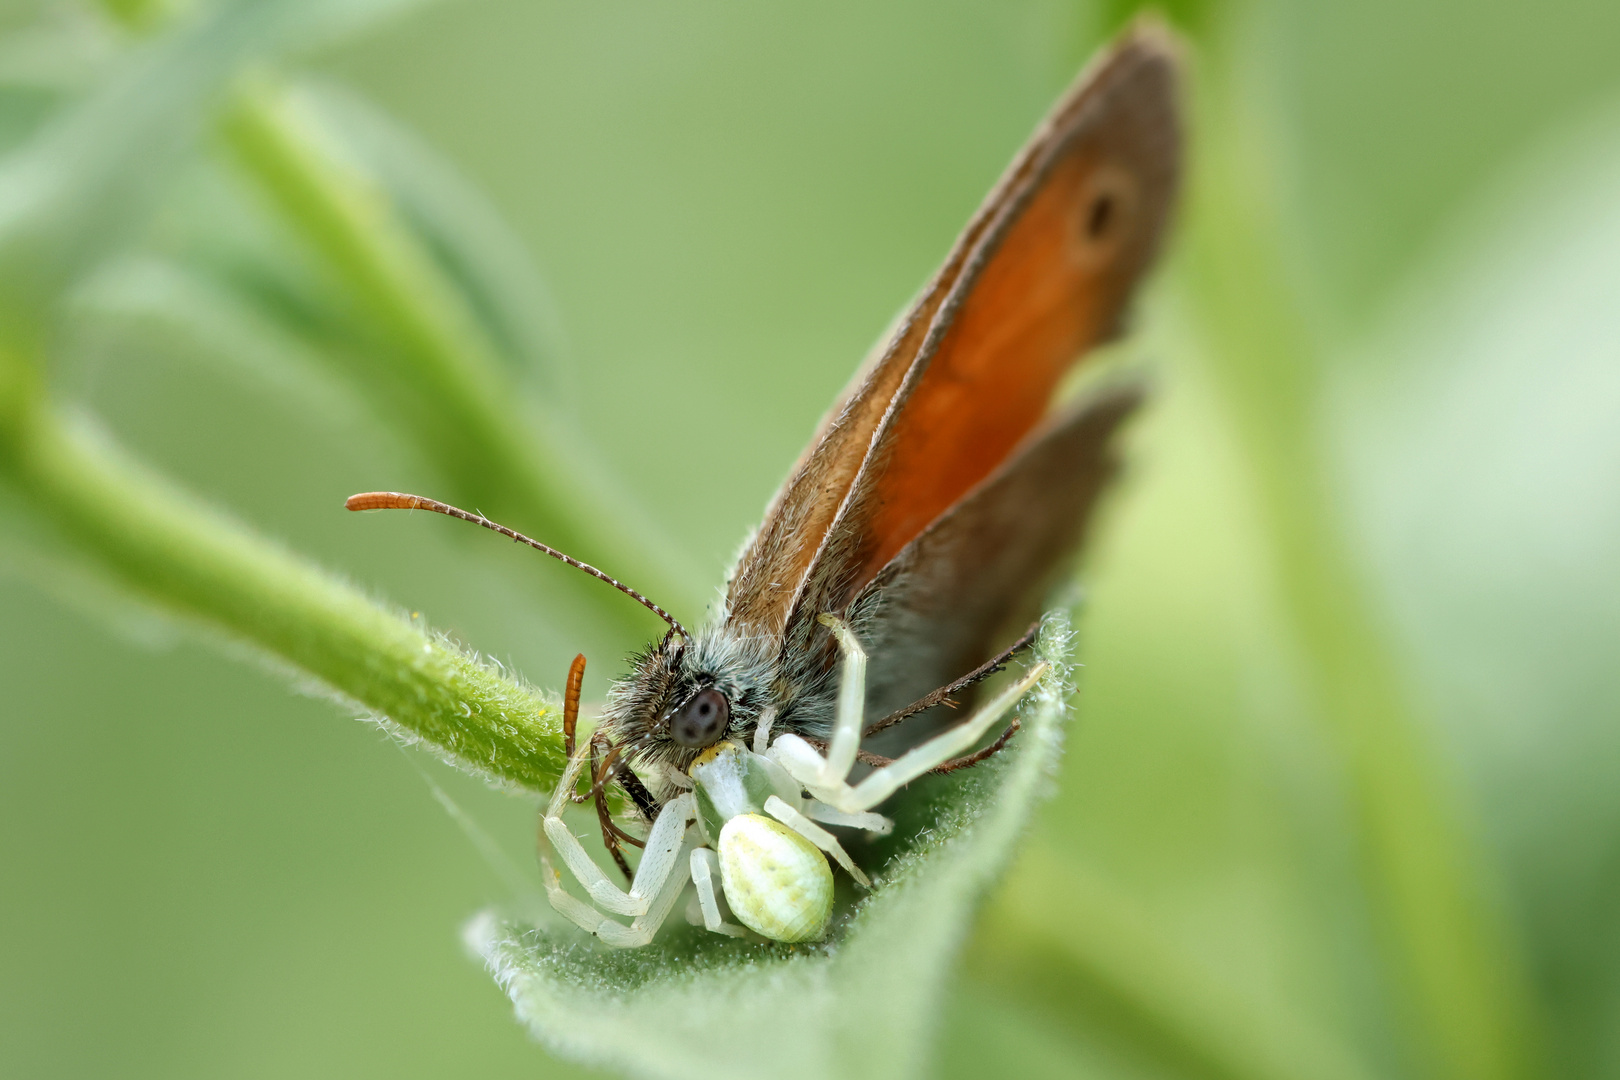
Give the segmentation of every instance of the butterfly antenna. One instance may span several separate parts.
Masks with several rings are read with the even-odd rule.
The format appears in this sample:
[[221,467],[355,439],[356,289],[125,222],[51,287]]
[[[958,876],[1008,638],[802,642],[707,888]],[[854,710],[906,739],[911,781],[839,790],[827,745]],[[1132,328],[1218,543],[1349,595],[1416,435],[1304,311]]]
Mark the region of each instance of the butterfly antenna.
[[690,635],[678,621],[661,607],[639,592],[592,566],[531,538],[490,520],[482,515],[469,512],[439,501],[415,495],[395,492],[368,492],[350,496],[345,503],[346,509],[353,511],[384,509],[424,509],[479,525],[533,548],[604,582],[638,602],[668,624],[671,632],[689,640]]

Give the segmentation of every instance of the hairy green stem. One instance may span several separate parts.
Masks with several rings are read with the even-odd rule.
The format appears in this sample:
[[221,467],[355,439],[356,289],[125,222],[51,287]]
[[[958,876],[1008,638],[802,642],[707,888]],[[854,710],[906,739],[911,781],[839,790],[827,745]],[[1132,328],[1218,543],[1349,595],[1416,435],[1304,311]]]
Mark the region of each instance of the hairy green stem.
[[30,403],[9,395],[0,438],[0,479],[16,490],[59,551],[71,552],[125,590],[167,612],[219,631],[372,712],[411,740],[420,741],[471,770],[531,791],[549,790],[563,770],[559,711],[541,695],[372,601],[351,586],[265,540],[129,459],[87,424],[65,419],[33,394]]
[[1271,160],[1237,92],[1214,71],[1204,88],[1200,148],[1201,178],[1193,193],[1186,261],[1195,304],[1224,400],[1237,423],[1270,534],[1281,595],[1324,716],[1344,757],[1365,876],[1386,946],[1394,989],[1424,1073],[1458,1080],[1507,1080],[1541,1073],[1528,990],[1504,921],[1492,905],[1473,835],[1465,826],[1452,783],[1429,740],[1347,542],[1320,430],[1323,368],[1286,269],[1264,162]]

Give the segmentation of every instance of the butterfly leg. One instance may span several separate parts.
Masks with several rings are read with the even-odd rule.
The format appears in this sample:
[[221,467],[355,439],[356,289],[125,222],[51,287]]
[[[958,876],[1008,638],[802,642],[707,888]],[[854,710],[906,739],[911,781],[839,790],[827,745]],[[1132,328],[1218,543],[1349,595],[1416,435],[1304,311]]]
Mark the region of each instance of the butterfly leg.
[[[613,749],[604,744],[599,733],[592,736],[590,748],[590,775],[592,779],[590,790],[583,796],[574,793],[572,785],[568,787],[571,802],[580,803],[594,799],[604,844],[628,883],[633,881],[632,871],[622,852],[621,843],[642,847],[643,841],[622,829],[613,821],[607,798],[607,783],[616,778],[651,821],[655,813],[646,813],[646,807],[651,804],[651,797]],[[565,757],[574,758],[582,682],[587,659],[582,653],[576,655],[571,664],[564,691],[563,728]],[[599,751],[607,756],[599,763]]]
[[999,694],[965,722],[947,730],[873,772],[853,787],[843,780],[831,787],[822,785],[819,767],[827,762],[807,742],[793,734],[782,734],[772,746],[770,754],[818,799],[837,810],[849,813],[868,811],[890,797],[900,787],[963,753],[974,745],[1018,703],[1053,668],[1043,661]]

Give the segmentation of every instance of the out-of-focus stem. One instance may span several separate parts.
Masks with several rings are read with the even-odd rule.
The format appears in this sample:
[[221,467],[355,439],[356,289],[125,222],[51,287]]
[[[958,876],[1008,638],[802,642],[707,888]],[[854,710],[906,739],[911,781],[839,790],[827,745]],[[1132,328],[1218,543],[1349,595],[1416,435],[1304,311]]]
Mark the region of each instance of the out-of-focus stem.
[[[224,137],[246,170],[268,195],[284,222],[321,257],[356,306],[369,340],[346,356],[377,405],[450,478],[451,490],[425,493],[466,503],[615,574],[672,607],[695,614],[703,604],[643,530],[630,529],[586,479],[579,479],[520,407],[523,397],[466,299],[431,256],[385,188],[344,155],[285,78],[264,68],[240,78],[220,118]],[[107,14],[137,33],[161,29],[189,0],[101,0]],[[650,630],[635,609],[601,601],[590,581],[558,575],[590,598],[594,607],[637,638]]]
[[1187,281],[1220,390],[1244,446],[1271,541],[1280,593],[1324,717],[1343,756],[1371,905],[1382,933],[1390,981],[1423,1073],[1452,1080],[1509,1080],[1543,1073],[1528,991],[1505,921],[1492,904],[1475,838],[1466,826],[1452,781],[1429,740],[1360,569],[1350,553],[1321,430],[1322,362],[1285,267],[1265,146],[1227,72],[1211,64],[1203,87],[1197,181],[1193,187],[1186,244]]
[[[549,544],[634,579],[642,591],[680,605],[686,591],[658,570],[662,560],[628,531],[612,527],[613,516],[585,485],[573,482],[568,471],[528,429],[514,403],[519,397],[490,341],[462,299],[402,220],[387,191],[324,144],[321,130],[284,81],[262,73],[245,82],[224,120],[225,138],[286,219],[315,248],[349,288],[377,336],[374,361],[366,372],[392,407],[405,410],[399,420],[453,478],[457,497],[539,536]],[[633,610],[604,604],[642,634],[647,628]]]

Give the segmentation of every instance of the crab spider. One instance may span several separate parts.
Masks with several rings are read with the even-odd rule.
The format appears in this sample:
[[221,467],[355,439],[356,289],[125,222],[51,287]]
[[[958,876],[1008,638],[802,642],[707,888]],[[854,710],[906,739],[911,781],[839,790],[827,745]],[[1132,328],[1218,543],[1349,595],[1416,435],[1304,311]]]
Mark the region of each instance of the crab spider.
[[[792,731],[771,737],[771,712],[767,709],[755,731],[752,748],[728,739],[703,749],[686,771],[692,788],[664,803],[645,839],[643,856],[627,891],[618,887],[592,860],[561,818],[593,747],[588,743],[576,749],[542,819],[542,830],[554,851],[592,900],[587,904],[566,891],[550,861],[542,855],[548,899],[557,911],[612,946],[637,947],[651,942],[688,880],[694,882],[703,925],[711,932],[741,937],[749,930],[784,943],[818,939],[825,932],[834,896],[829,856],[864,888],[871,883],[834,836],[816,822],[887,834],[893,823],[873,810],[902,786],[948,762],[981,740],[1052,668],[1041,661],[964,722],[932,738],[853,784],[848,783],[862,736],[866,654],[845,622],[828,614],[820,620],[833,631],[842,654],[842,679],[833,731],[825,755]],[[721,897],[742,926],[723,920]],[[630,916],[628,926],[611,916]]]

